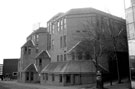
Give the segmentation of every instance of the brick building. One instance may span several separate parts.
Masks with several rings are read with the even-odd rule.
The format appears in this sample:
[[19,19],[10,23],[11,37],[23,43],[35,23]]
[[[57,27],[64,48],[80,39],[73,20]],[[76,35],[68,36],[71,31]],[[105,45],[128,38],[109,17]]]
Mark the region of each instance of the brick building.
[[18,60],[20,59],[4,59],[3,62],[3,78],[6,79],[6,78],[11,79],[17,79],[18,65]]
[[50,57],[48,57],[46,59],[46,55],[49,56],[46,54],[44,53],[48,52],[47,49],[49,49],[49,43],[50,35],[48,33],[46,28],[40,27],[40,28],[31,33],[27,38],[27,40],[25,44],[21,47],[21,57],[19,61],[18,70],[19,74],[18,75],[18,81],[23,82],[39,82],[40,80],[40,72],[44,66],[48,64],[50,61]]
[[[42,84],[65,85],[73,85],[82,84],[93,83],[95,82],[95,78],[96,68],[95,69],[96,60],[98,63],[99,69],[105,72],[110,72],[110,71],[116,76],[117,76],[116,59],[113,57],[117,55],[119,65],[118,67],[121,74],[121,75],[126,72],[128,73],[128,69],[127,69],[128,64],[127,64],[123,64],[128,62],[128,51],[126,33],[126,24],[124,19],[117,17],[101,11],[91,8],[80,8],[76,9],[72,9],[65,13],[59,13],[50,19],[47,23],[47,29],[48,31],[51,35],[51,50],[49,51],[51,58],[51,63],[45,67],[42,71],[41,78],[41,82]],[[126,69],[123,71],[122,69],[123,65],[124,65]],[[97,54],[97,60],[95,58],[95,54]],[[109,66],[110,62],[113,65]]]

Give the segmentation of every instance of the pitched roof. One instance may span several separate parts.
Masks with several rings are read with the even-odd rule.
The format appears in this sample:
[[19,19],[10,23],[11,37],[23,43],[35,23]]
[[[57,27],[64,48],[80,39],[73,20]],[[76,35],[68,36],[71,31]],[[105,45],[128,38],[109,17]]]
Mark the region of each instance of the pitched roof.
[[47,56],[49,59],[51,57],[47,50],[41,50],[43,51],[39,52],[35,58],[37,58],[41,56]]
[[74,61],[60,62],[53,62],[49,64],[43,69],[41,73],[62,73],[66,74],[71,73],[95,73],[96,71],[96,67],[94,63],[90,60],[88,61],[83,61],[85,60],[81,61]]
[[32,40],[28,40],[22,47],[26,46],[30,46],[34,47],[35,45],[33,41]]
[[22,71],[24,72],[28,72],[33,71],[34,72],[38,72],[38,70],[35,64],[30,64]]

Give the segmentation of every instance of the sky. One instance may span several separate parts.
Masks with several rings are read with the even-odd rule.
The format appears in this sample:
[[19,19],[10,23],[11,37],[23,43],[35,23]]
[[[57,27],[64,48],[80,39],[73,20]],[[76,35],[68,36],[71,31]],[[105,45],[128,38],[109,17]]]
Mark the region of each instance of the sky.
[[[0,0],[0,42],[0,64],[4,63],[3,62],[3,59],[10,58],[20,58],[21,51],[21,47],[26,41],[26,37],[33,32],[33,30],[37,29],[39,26],[42,27],[46,27],[46,23],[49,19],[55,15],[60,12],[65,12],[73,8],[81,8],[92,7],[103,11],[119,17],[125,18],[124,1],[125,0]],[[40,22],[40,26],[39,24]]]

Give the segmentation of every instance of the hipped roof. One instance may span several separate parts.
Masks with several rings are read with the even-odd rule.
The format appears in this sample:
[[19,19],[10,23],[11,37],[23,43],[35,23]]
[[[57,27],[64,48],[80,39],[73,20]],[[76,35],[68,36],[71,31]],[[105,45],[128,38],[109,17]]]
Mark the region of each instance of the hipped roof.
[[[71,73],[69,74],[74,73],[95,73],[96,71],[96,67],[93,61],[89,60],[88,62],[88,60],[86,61],[82,60],[84,61],[74,61],[60,62],[52,62],[45,67],[42,71],[41,73],[53,73],[64,74],[68,74]],[[106,71],[104,69],[100,67],[100,69]]]
[[113,19],[118,20],[125,24],[125,19],[123,19],[119,17],[113,15],[109,13],[104,12],[100,10],[90,7],[86,8],[76,8],[68,10],[66,13],[59,13],[57,14],[48,21],[50,21],[54,19],[58,19],[65,16],[73,15],[77,15],[90,14],[97,14],[101,15],[106,16]]

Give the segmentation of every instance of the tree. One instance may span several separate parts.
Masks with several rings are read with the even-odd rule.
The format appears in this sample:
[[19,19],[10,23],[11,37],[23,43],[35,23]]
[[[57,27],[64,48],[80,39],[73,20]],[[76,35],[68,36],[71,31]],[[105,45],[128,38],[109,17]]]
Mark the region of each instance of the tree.
[[[115,25],[119,25],[119,23],[117,24],[112,23],[109,18],[104,18],[104,19],[101,17],[96,16],[95,21],[91,20],[86,20],[86,23],[81,23],[80,25],[82,30],[86,30],[83,32],[88,32],[84,34],[82,34],[83,40],[88,41],[86,42],[90,42],[94,43],[92,45],[94,57],[93,56],[93,61],[95,61],[97,69],[98,71],[98,67],[100,64],[98,62],[99,58],[105,53],[112,53],[110,52],[114,53],[113,57],[116,61],[116,66],[118,79],[118,83],[122,82],[121,81],[119,68],[118,58],[117,55],[117,51],[119,51],[118,48],[118,42],[121,46],[119,47],[123,47],[120,49],[124,50],[127,50],[127,44],[125,42],[127,42],[126,32],[124,31],[127,29],[122,29],[122,27],[119,27],[119,29],[115,28],[114,29]],[[124,40],[124,41],[124,45],[123,42],[120,42],[120,40]],[[84,46],[87,47],[89,46]]]

